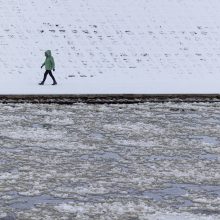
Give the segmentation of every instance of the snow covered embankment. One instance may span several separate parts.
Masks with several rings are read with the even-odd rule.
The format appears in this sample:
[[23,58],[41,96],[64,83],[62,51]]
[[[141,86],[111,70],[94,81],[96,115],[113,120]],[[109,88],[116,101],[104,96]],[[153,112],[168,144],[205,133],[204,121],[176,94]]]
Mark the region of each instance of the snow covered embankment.
[[[220,27],[217,22],[220,16],[218,12],[220,8],[220,2],[216,0],[208,1],[191,0],[193,1],[167,0],[148,1],[140,0],[135,1],[129,0],[100,1],[96,0],[91,1],[51,0],[46,1],[38,0],[29,1],[11,0],[9,1],[1,1],[0,8],[0,94],[60,94],[139,93],[219,93],[220,89],[220,66],[218,62],[220,57],[219,39],[220,33]],[[40,67],[44,59],[44,51],[48,49],[52,49],[56,62],[56,75],[59,85],[55,87],[48,85],[40,87],[36,84],[41,81],[43,72]],[[51,83],[49,78],[47,84]]]

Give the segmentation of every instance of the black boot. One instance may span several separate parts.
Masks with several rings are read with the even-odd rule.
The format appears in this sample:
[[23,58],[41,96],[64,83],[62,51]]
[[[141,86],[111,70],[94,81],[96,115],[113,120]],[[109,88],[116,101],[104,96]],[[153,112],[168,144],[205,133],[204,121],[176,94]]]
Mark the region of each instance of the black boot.
[[39,83],[39,85],[44,85],[44,82],[40,82],[42,83]]
[[57,84],[56,80],[55,83],[54,81],[52,85],[57,85]]

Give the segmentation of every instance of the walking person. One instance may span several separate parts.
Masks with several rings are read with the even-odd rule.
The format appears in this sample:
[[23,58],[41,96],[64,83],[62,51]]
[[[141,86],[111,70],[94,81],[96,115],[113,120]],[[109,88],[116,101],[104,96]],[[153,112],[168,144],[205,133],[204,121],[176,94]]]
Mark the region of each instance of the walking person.
[[46,59],[44,63],[43,63],[41,67],[42,69],[44,65],[45,66],[46,72],[44,73],[44,77],[42,82],[38,84],[40,85],[44,85],[44,83],[46,79],[48,74],[49,74],[53,81],[53,84],[51,85],[57,85],[57,83],[52,73],[52,70],[55,71],[55,64],[53,56],[51,55],[51,51],[49,50],[48,49],[45,53]]

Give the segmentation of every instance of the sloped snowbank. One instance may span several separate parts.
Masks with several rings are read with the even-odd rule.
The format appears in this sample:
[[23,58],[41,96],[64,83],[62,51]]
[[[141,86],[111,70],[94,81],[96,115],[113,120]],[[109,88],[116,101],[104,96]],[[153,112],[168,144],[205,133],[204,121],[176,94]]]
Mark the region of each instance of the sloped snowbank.
[[[0,2],[0,94],[46,94],[127,93],[219,93],[220,71],[220,50],[219,43],[220,27],[218,23],[219,17],[220,2],[217,0],[207,1],[194,0],[190,1],[184,0],[152,0],[148,1],[142,0],[114,0],[110,1],[104,0],[81,0],[77,1],[67,0],[50,0],[46,1],[38,0],[29,1],[15,0]],[[40,67],[44,59],[44,52],[47,48],[52,50],[56,61],[56,78],[60,85],[53,87],[48,85],[41,87],[36,84],[41,81],[43,73]],[[51,79],[46,82],[50,85]]]

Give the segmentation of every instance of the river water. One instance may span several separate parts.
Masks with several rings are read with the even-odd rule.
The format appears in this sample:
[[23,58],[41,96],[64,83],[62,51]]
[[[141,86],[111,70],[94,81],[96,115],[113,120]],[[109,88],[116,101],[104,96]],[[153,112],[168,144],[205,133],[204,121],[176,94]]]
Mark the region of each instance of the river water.
[[133,219],[220,219],[220,103],[215,103],[143,103],[145,104],[119,105],[97,105],[77,104],[73,105],[11,104],[0,104],[0,219],[10,215],[15,219],[27,220],[50,219]]

